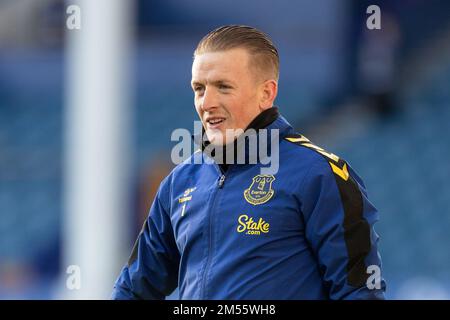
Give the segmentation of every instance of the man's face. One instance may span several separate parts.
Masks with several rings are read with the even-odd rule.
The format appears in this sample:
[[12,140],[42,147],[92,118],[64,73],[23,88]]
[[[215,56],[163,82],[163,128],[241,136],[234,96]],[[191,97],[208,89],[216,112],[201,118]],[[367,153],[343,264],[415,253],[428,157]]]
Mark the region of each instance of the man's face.
[[226,133],[226,129],[240,129],[245,130],[248,125],[260,112],[269,107],[261,104],[261,88],[254,70],[249,67],[249,55],[245,49],[238,48],[225,51],[203,53],[195,57],[192,68],[192,79],[191,83],[195,96],[195,106],[206,132],[209,141],[216,145],[230,143],[235,137]]

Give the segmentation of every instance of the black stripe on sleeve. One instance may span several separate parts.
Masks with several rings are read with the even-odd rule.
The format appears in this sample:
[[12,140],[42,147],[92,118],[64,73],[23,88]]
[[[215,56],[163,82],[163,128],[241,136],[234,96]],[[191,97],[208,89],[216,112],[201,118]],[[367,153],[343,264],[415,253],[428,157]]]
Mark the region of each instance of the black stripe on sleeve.
[[360,286],[365,285],[368,275],[366,271],[365,259],[369,253],[371,248],[370,237],[370,226],[363,216],[363,201],[361,192],[356,182],[351,176],[345,181],[338,175],[334,174],[337,185],[339,190],[344,212],[344,220],[343,224],[344,230],[344,237],[348,254],[347,270],[348,276],[348,283],[353,286]]
[[[341,200],[344,212],[344,219],[343,223],[344,233],[344,238],[346,245],[348,257],[348,261],[346,266],[348,282],[349,285],[357,287],[365,285],[368,277],[366,270],[365,259],[369,253],[371,248],[370,235],[370,227],[368,223],[364,218],[363,213],[363,201],[362,194],[355,179],[350,175],[346,181],[332,170],[331,163],[342,169],[347,164],[344,160],[339,158],[337,162],[330,158],[318,152],[327,160],[334,175],[340,195]],[[303,145],[307,142],[297,142],[290,141],[291,143],[308,148],[317,152],[313,148]],[[303,137],[302,135],[291,135],[284,138],[296,138]]]

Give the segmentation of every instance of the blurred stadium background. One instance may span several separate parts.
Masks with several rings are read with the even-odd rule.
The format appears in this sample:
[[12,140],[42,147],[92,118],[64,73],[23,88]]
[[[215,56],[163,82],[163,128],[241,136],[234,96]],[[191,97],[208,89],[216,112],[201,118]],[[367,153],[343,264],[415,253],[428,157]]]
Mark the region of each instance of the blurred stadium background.
[[[88,1],[32,0],[1,0],[0,5],[0,299],[58,299],[67,297],[66,270],[69,264],[78,265],[78,256],[94,265],[86,287],[100,290],[77,297],[105,298],[128,255],[160,181],[170,169],[171,132],[178,127],[192,130],[195,114],[189,81],[193,50],[201,37],[214,27],[225,24],[249,24],[267,32],[279,48],[281,61],[280,89],[276,104],[297,129],[318,144],[346,159],[364,179],[371,199],[381,214],[376,229],[381,237],[380,245],[389,299],[450,299],[450,60],[450,2],[433,0],[385,1],[344,0],[288,1],[258,0],[215,2],[203,0],[131,0],[97,1],[97,13],[90,15]],[[115,193],[121,200],[110,199],[117,212],[96,212],[109,207],[79,204],[73,180],[80,168],[72,158],[80,148],[70,134],[85,132],[83,118],[76,110],[90,113],[79,102],[87,101],[92,111],[86,132],[97,126],[117,135],[123,141],[115,151],[121,158],[116,164],[121,174],[107,181],[121,185],[112,191],[94,190],[96,195],[85,201],[105,201]],[[124,46],[112,61],[121,61],[130,76],[114,82],[123,70],[108,70],[99,75],[76,71],[87,51],[73,38],[85,36],[109,17],[100,34],[102,42],[89,48],[93,53],[97,50],[109,58],[108,48]],[[103,98],[93,93],[93,101],[76,98],[77,93],[89,91],[81,82],[93,78],[114,85],[99,90],[110,94]],[[67,6],[78,2],[81,8],[81,30],[66,30]],[[381,7],[381,30],[368,30],[366,9],[371,3]],[[98,163],[87,164],[92,175],[107,164],[99,151]],[[122,244],[115,248],[97,245],[96,236]],[[88,232],[84,227],[90,219],[76,208],[93,215]],[[103,280],[96,282],[96,274],[104,270]],[[117,35],[115,31],[125,27],[127,31]],[[90,18],[99,19],[97,24],[86,21]],[[104,137],[98,143],[115,141]],[[108,15],[110,9],[122,14]],[[82,255],[92,247],[91,256]],[[109,113],[110,101],[116,108]],[[96,142],[97,137],[84,137]]]

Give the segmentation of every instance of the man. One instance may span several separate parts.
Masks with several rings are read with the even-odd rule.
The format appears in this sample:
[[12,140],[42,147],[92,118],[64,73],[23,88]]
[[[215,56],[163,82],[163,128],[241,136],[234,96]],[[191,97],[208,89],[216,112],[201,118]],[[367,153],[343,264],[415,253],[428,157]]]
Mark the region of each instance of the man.
[[[336,156],[314,145],[305,137],[296,133],[273,105],[278,86],[278,52],[268,37],[256,29],[245,26],[224,26],[211,32],[201,40],[194,54],[191,83],[195,96],[195,105],[208,140],[202,143],[202,152],[197,152],[189,159],[175,168],[162,182],[127,265],[123,269],[115,285],[113,299],[163,299],[178,286],[181,299],[384,299],[385,282],[380,275],[381,263],[377,248],[378,237],[372,227],[378,218],[377,211],[368,200],[363,183],[346,162]],[[279,166],[274,174],[261,174],[265,157],[258,152],[255,163],[249,160],[253,154],[245,155],[241,163],[235,161],[237,157],[224,157],[235,148],[233,155],[250,150],[249,139],[241,139],[245,134],[235,137],[238,130],[253,131],[260,142],[278,154]],[[192,164],[193,159],[213,160],[213,164],[208,163]],[[270,132],[265,137],[260,129],[265,129]]]

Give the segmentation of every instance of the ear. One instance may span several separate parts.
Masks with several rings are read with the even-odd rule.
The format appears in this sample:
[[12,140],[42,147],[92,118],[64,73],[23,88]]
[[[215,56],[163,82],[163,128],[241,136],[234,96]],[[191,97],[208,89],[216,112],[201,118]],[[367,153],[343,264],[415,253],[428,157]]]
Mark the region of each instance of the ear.
[[262,83],[260,88],[261,90],[260,100],[260,104],[259,106],[262,111],[267,109],[273,106],[273,103],[277,95],[278,88],[278,84],[276,80],[272,79],[271,80],[267,80]]

